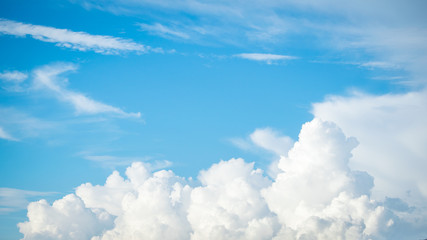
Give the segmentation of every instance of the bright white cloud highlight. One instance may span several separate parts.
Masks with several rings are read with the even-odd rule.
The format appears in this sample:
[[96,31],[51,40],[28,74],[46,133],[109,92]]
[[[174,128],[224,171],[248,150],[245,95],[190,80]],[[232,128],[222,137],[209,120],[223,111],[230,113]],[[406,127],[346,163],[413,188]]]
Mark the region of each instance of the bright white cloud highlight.
[[0,18],[0,33],[10,35],[21,37],[24,37],[28,35],[35,39],[46,42],[56,43],[57,46],[83,51],[92,51],[104,54],[118,54],[124,52],[132,52],[143,53],[149,50],[150,48],[140,44],[136,43],[131,40],[123,39],[115,37],[100,35],[93,35],[83,32],[76,32],[66,29],[59,29],[51,27],[28,24]]
[[233,56],[249,60],[266,62],[267,64],[271,64],[274,62],[286,60],[292,60],[297,58],[297,57],[285,55],[270,54],[256,53],[244,53],[240,54],[237,54]]
[[[126,169],[126,179],[116,171],[109,176],[104,185],[83,184],[76,189],[76,193],[68,195],[50,205],[44,200],[31,203],[28,207],[28,221],[18,225],[25,239],[89,239],[93,240],[182,239],[204,240],[209,239],[380,239],[424,238],[427,233],[424,227],[427,220],[426,214],[418,209],[417,219],[412,223],[405,211],[410,211],[413,218],[414,209],[387,206],[406,204],[398,199],[392,199],[385,203],[370,199],[370,190],[373,185],[373,178],[365,172],[353,171],[348,165],[352,149],[358,144],[354,138],[347,138],[335,124],[315,119],[303,125],[299,138],[287,155],[281,158],[278,167],[283,171],[273,179],[267,178],[260,169],[254,168],[254,163],[247,163],[242,159],[233,159],[212,165],[209,169],[201,171],[198,177],[200,185],[176,175],[171,171],[162,170],[152,173],[140,162],[136,162]],[[404,232],[397,224],[413,224],[410,232]]]
[[265,128],[263,129],[257,129],[252,133],[250,134],[250,138],[252,142],[258,146],[282,156],[286,156],[288,151],[292,147],[294,142],[293,141],[290,137],[281,135],[277,132],[270,128]]
[[54,94],[59,100],[66,102],[72,105],[75,109],[77,114],[89,114],[112,113],[116,114],[123,117],[140,117],[140,113],[128,113],[116,107],[111,106],[94,100],[89,98],[81,93],[69,90],[64,86],[64,82],[59,81],[64,79],[59,79],[59,75],[67,72],[76,70],[76,66],[72,64],[54,64],[38,68],[33,71],[34,77],[34,85],[36,89],[44,89],[48,90]]
[[339,124],[346,134],[354,136],[360,141],[360,145],[354,152],[354,156],[349,164],[355,169],[367,171],[375,178],[375,186],[373,190],[373,195],[380,200],[386,195],[401,198],[412,204],[422,204],[426,207],[427,193],[427,176],[424,171],[427,167],[427,104],[427,94],[426,90],[401,94],[390,94],[378,96],[356,93],[348,97],[330,96],[324,102],[313,104],[313,113],[316,117]]

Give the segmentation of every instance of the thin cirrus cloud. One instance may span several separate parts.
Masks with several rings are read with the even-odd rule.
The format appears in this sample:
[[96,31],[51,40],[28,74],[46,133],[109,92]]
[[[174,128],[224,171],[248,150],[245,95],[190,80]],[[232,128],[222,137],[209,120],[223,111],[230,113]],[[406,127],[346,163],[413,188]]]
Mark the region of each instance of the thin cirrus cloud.
[[30,36],[33,38],[41,41],[55,43],[57,46],[74,49],[80,51],[92,51],[103,54],[118,54],[124,52],[130,52],[145,53],[151,48],[130,40],[116,37],[101,35],[93,35],[83,32],[76,32],[66,29],[61,29],[50,27],[30,24],[4,19],[0,18],[0,33],[3,34],[21,37]]
[[236,57],[249,60],[265,62],[268,64],[271,64],[275,62],[289,60],[293,60],[298,58],[294,56],[284,55],[273,54],[257,53],[240,53],[242,54],[237,54],[233,56]]
[[177,30],[171,28],[166,26],[159,23],[151,24],[153,25],[141,23],[137,25],[141,27],[142,30],[147,31],[155,35],[157,35],[168,38],[174,38],[189,39],[190,35],[184,32]]
[[51,92],[56,98],[73,106],[77,114],[92,114],[111,113],[123,117],[131,117],[140,118],[141,114],[139,113],[128,113],[119,108],[94,100],[81,93],[69,90],[61,84],[59,76],[63,73],[76,70],[77,68],[74,64],[60,63],[45,66],[38,68],[33,71],[35,89],[45,89]]
[[0,138],[3,139],[11,141],[17,141],[19,140],[15,138],[7,132],[0,126]]
[[[349,166],[352,149],[358,145],[354,138],[348,138],[335,124],[316,119],[303,125],[298,140],[285,157],[281,157],[277,167],[282,171],[271,179],[266,177],[261,169],[254,168],[254,163],[248,163],[241,159],[232,159],[214,164],[208,169],[200,171],[197,185],[188,179],[176,175],[171,171],[161,170],[153,173],[141,162],[135,162],[127,169],[124,178],[116,170],[107,178],[104,185],[81,184],[74,193],[67,195],[51,204],[44,200],[28,204],[28,221],[18,223],[19,231],[24,234],[24,239],[56,239],[60,237],[72,240],[77,239],[105,240],[112,239],[254,239],[400,239],[404,238],[419,239],[426,235],[425,225],[427,221],[417,207],[408,208],[405,202],[396,198],[388,198],[384,201],[374,201],[369,194],[375,180],[367,172],[355,171]],[[412,222],[412,215],[420,214],[416,222]],[[412,226],[403,230],[401,224]]]
[[44,197],[50,195],[56,194],[57,193],[49,192],[45,192],[31,191],[12,188],[0,188],[0,214],[16,211],[22,210],[26,208],[30,201],[30,199],[37,197]]

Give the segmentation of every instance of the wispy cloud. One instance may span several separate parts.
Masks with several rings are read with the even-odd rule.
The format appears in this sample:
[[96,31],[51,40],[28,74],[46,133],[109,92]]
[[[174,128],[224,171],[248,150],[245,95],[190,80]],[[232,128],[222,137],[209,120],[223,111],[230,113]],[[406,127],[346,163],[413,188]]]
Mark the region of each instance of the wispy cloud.
[[18,71],[14,70],[16,71],[3,71],[3,73],[0,73],[0,79],[11,82],[16,82],[18,83],[23,81],[28,78],[28,75],[25,73]]
[[0,80],[3,80],[3,84],[2,88],[10,92],[20,92],[24,91],[24,87],[23,89],[22,84],[28,77],[28,74],[18,71],[14,70],[16,71],[3,71],[0,75]]
[[22,139],[30,137],[36,137],[48,132],[53,129],[58,130],[58,123],[42,120],[29,115],[28,114],[11,107],[6,108],[0,106],[0,116],[2,116],[0,119],[0,125],[9,132],[13,133],[13,139]]
[[55,194],[57,193],[52,192],[45,192],[31,191],[12,188],[0,188],[0,214],[22,210],[26,208],[30,201],[33,201],[35,197],[44,197]]
[[[367,53],[372,58],[365,67],[373,68],[395,66],[413,73],[416,78],[413,82],[426,83],[427,48],[425,43],[427,39],[427,33],[425,25],[425,3],[421,1],[411,4],[407,4],[403,1],[378,1],[343,3],[336,0],[327,0],[321,3],[314,1],[283,1],[267,0],[262,2],[252,1],[250,5],[243,1],[158,1],[142,0],[138,1],[128,0],[116,1],[74,0],[88,8],[95,8],[118,13],[123,13],[146,16],[151,11],[167,13],[167,17],[152,19],[154,23],[147,22],[153,26],[166,26],[170,29],[181,33],[190,34],[191,38],[201,38],[205,42],[214,43],[218,42],[270,49],[275,46],[289,47],[295,39],[304,41],[304,44],[311,44],[308,48],[340,51],[339,57],[348,61],[360,61],[357,55],[353,54],[355,49]],[[210,29],[209,34],[204,31],[187,31],[188,25],[194,28]],[[387,62],[392,65],[376,64],[380,62]],[[171,37],[165,32],[165,37]],[[182,16],[192,16],[187,18]]]
[[38,89],[44,89],[48,90],[53,93],[55,97],[62,101],[66,102],[72,105],[76,111],[77,114],[90,114],[111,113],[116,114],[123,117],[134,117],[138,118],[142,115],[139,113],[128,113],[124,111],[119,108],[108,105],[101,102],[96,101],[88,97],[81,93],[69,90],[65,86],[61,85],[59,75],[67,72],[76,70],[78,68],[73,64],[59,63],[41,67],[33,71],[35,88]]
[[255,53],[243,53],[234,55],[236,57],[245,59],[249,60],[265,62],[268,64],[272,64],[274,62],[280,61],[297,59],[298,58],[294,56],[284,55],[273,54]]
[[379,61],[372,61],[368,62],[360,63],[359,66],[372,69],[375,68],[389,69],[393,69],[400,68],[397,65],[392,63]]
[[189,39],[190,37],[190,35],[184,32],[179,31],[166,26],[159,23],[151,24],[153,25],[141,23],[138,25],[140,26],[142,30],[147,31],[155,35],[158,35],[164,37],[169,37],[185,39]]
[[83,32],[75,32],[68,29],[61,29],[45,26],[28,24],[5,19],[0,18],[0,33],[4,34],[17,36],[21,37],[30,36],[35,39],[46,42],[56,43],[57,46],[83,51],[92,51],[104,54],[118,54],[124,52],[132,52],[143,53],[148,51],[150,47],[140,44],[128,39],[124,39],[116,37],[101,35],[93,35]]
[[12,136],[8,133],[0,126],[0,138],[3,139],[13,141],[18,141],[17,139]]

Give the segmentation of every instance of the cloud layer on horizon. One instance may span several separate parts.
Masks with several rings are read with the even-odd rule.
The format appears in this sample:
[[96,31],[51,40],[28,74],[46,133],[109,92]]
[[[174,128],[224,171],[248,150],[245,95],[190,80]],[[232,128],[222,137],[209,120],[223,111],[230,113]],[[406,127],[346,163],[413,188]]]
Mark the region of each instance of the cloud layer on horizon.
[[[254,163],[248,163],[241,159],[222,161],[200,172],[197,182],[177,176],[171,171],[163,170],[151,173],[141,162],[134,162],[126,171],[125,179],[116,170],[108,177],[104,185],[83,184],[76,188],[76,192],[56,201],[51,205],[44,200],[31,203],[28,207],[29,220],[18,225],[25,239],[89,239],[96,240],[119,239],[330,239],[400,239],[404,237],[420,238],[427,233],[422,227],[427,221],[425,213],[416,208],[406,209],[389,207],[393,205],[371,199],[370,194],[374,179],[366,172],[354,171],[348,166],[352,149],[359,143],[353,138],[347,138],[335,124],[315,119],[303,125],[299,138],[286,157],[279,159],[278,168],[282,171],[272,180],[264,175],[263,171],[254,167]],[[415,220],[404,213],[410,211],[418,213]],[[399,228],[403,224],[410,225],[407,232],[402,232]],[[390,199],[389,203],[404,203],[398,199]]]

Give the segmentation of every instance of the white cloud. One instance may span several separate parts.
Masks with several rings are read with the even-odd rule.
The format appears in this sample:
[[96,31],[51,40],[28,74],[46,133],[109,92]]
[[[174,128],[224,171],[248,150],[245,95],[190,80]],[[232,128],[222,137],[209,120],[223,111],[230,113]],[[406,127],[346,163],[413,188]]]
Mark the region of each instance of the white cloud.
[[371,62],[360,63],[359,66],[367,68],[378,68],[391,69],[400,68],[396,65],[391,63],[378,61],[369,61]]
[[147,52],[150,48],[146,46],[136,43],[131,40],[123,39],[115,37],[100,35],[93,35],[83,32],[76,32],[66,29],[60,29],[37,25],[28,24],[14,21],[0,18],[0,33],[15,36],[24,37],[28,35],[40,41],[56,43],[57,46],[83,51],[92,51],[104,54],[118,54],[124,52],[133,52],[142,53]]
[[94,209],[92,210],[85,207],[81,199],[73,194],[69,194],[63,198],[56,201],[51,205],[46,200],[41,200],[37,202],[33,202],[28,205],[28,215],[29,222],[19,223],[18,225],[20,232],[24,234],[24,239],[50,240],[59,239],[90,239],[91,236],[102,233],[102,230],[112,225],[112,218],[105,211],[98,209]]
[[145,31],[147,31],[152,33],[156,35],[159,35],[165,37],[172,37],[184,39],[189,39],[190,37],[187,33],[176,30],[158,23],[152,24],[154,25],[139,23],[141,24],[137,24]]
[[17,139],[13,137],[8,133],[0,126],[0,138],[3,139],[9,140],[12,141],[18,141]]
[[[50,205],[45,201],[31,203],[28,207],[28,221],[18,225],[25,239],[89,239],[93,240],[124,239],[128,240],[139,239],[331,239],[398,239],[407,238],[416,239],[425,237],[426,231],[427,216],[423,208],[405,208],[405,203],[397,199],[385,203],[370,199],[370,190],[373,185],[373,179],[366,172],[352,171],[348,164],[352,149],[358,144],[354,138],[347,138],[335,124],[316,119],[303,125],[298,141],[285,157],[280,158],[279,166],[283,171],[271,180],[265,177],[262,170],[254,168],[254,163],[247,163],[242,159],[233,159],[212,165],[209,169],[201,171],[198,177],[199,184],[177,176],[171,171],[162,170],[152,173],[140,162],[133,163],[126,171],[126,178],[121,177],[116,170],[107,179],[104,185],[83,184],[76,189],[76,194],[70,194]],[[401,229],[402,224],[410,227],[408,231]]]
[[297,57],[285,55],[270,54],[256,53],[244,53],[240,54],[237,54],[233,56],[237,57],[250,60],[266,62],[266,63],[271,64],[274,62],[276,62],[282,60],[292,60],[297,58]]
[[427,150],[426,146],[427,140],[427,92],[425,90],[401,94],[390,94],[378,96],[356,93],[348,97],[331,96],[324,101],[313,105],[313,113],[316,117],[335,122],[340,126],[346,134],[354,136],[360,141],[360,146],[353,152],[354,156],[349,163],[355,169],[367,171],[375,178],[374,196],[378,199],[382,199],[386,195],[403,199],[412,204],[422,204],[426,206],[427,194],[425,183],[427,179],[424,169],[427,169]]
[[[163,18],[156,15],[155,23],[147,22],[149,26],[160,25],[178,32],[187,34],[193,38],[203,39],[202,43],[220,42],[234,45],[254,47],[258,49],[270,49],[275,46],[288,47],[296,41],[302,40],[305,46],[311,46],[316,49],[339,51],[339,54],[328,54],[320,57],[341,56],[341,60],[355,62],[360,62],[359,56],[372,56],[367,62],[370,67],[385,67],[393,69],[395,66],[412,73],[415,78],[405,84],[426,83],[427,46],[426,48],[427,34],[425,20],[425,4],[422,0],[408,5],[405,1],[388,1],[382,0],[346,3],[337,0],[315,1],[277,1],[273,0],[259,1],[202,1],[198,0],[188,1],[157,1],[143,0],[139,1],[127,0],[118,1],[114,0],[101,1],[89,0],[74,0],[88,8],[95,8],[113,12],[145,16],[154,11],[167,14]],[[354,54],[354,50],[361,51],[364,54]],[[183,13],[192,17],[183,18]],[[191,31],[198,28],[203,31]],[[164,37],[171,37],[166,33]],[[386,65],[377,63],[387,63]]]
[[290,150],[293,145],[293,141],[290,137],[286,136],[282,136],[276,131],[270,128],[265,128],[261,129],[257,129],[252,133],[250,134],[250,138],[252,142],[258,146],[282,156],[286,156],[288,151]]
[[28,78],[28,75],[25,73],[18,71],[14,70],[16,71],[3,71],[3,73],[0,73],[0,79],[11,82],[14,82],[19,83],[23,81]]
[[229,141],[236,146],[241,149],[250,151],[259,148],[266,150],[275,154],[279,156],[286,156],[288,151],[290,150],[294,143],[294,142],[290,137],[283,135],[277,131],[271,128],[265,127],[267,128],[259,128],[250,134],[247,139],[239,138],[231,138]]
[[46,89],[53,93],[59,100],[66,102],[72,105],[75,109],[77,114],[90,114],[109,113],[113,113],[123,117],[134,117],[139,118],[141,113],[128,113],[116,107],[111,106],[91,99],[81,93],[69,90],[63,86],[65,84],[60,82],[59,75],[67,72],[76,70],[76,66],[72,64],[52,64],[54,65],[49,65],[38,68],[33,71],[34,77],[34,81],[35,89]]

